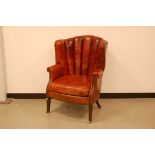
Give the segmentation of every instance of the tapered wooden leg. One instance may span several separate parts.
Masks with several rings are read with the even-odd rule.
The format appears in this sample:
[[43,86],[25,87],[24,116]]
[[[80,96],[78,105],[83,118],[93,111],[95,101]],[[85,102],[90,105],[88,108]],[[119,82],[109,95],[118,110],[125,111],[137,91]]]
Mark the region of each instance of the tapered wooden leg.
[[47,113],[51,112],[50,111],[51,98],[47,98],[46,102],[47,104]]
[[90,104],[88,105],[89,109],[89,122],[91,123],[92,122],[92,118],[93,108],[93,104]]
[[101,109],[101,104],[100,106],[98,99],[96,102],[98,108]]

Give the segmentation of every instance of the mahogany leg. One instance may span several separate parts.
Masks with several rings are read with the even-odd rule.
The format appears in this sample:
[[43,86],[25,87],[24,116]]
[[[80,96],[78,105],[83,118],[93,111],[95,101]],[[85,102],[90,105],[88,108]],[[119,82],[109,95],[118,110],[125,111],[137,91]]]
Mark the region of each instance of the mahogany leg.
[[47,113],[51,112],[50,111],[51,98],[47,98],[46,102],[47,104]]
[[89,122],[91,123],[92,122],[92,118],[93,108],[93,104],[89,103],[88,107],[89,105]]
[[101,109],[101,105],[100,105],[98,100],[97,99],[96,104],[99,109]]

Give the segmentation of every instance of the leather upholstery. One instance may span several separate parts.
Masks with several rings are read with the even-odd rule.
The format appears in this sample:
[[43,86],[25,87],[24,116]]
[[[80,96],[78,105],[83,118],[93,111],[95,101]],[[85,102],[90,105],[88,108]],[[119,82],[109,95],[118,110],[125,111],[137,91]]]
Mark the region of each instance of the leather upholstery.
[[57,64],[53,66],[47,68],[47,70],[50,74],[50,82],[51,82],[60,77],[63,76],[63,67],[59,64]]
[[92,37],[90,36],[84,36],[83,39],[82,53],[82,57],[81,60],[82,58],[81,67],[81,74],[83,75],[87,75],[87,71],[89,62],[90,48],[91,50]]
[[49,96],[55,99],[64,101],[77,104],[84,104],[85,105],[89,104],[89,98],[87,97],[74,96],[70,95],[66,95],[54,92],[50,91],[49,90],[48,96]]
[[48,86],[51,91],[63,94],[79,96],[87,96],[89,95],[90,85],[91,87],[91,82],[86,76],[74,75],[66,75],[68,76],[64,76],[59,78],[52,82],[50,82]]
[[64,40],[59,40],[55,42],[56,57],[56,62],[57,64],[61,64],[63,67],[63,74],[66,75],[68,74],[68,66],[66,52],[66,46]]
[[83,103],[88,104],[88,100],[92,105],[99,97],[101,88],[102,77],[105,66],[105,54],[107,43],[106,41],[101,38],[95,36],[87,35],[85,36],[77,36],[72,38],[66,39],[57,40],[55,43],[56,63],[53,67],[49,67],[48,70],[50,74],[49,83],[48,81],[47,90],[47,94],[46,92],[47,97],[51,97],[62,100],[65,100],[69,102]]
[[95,71],[94,69],[93,76],[92,81],[93,79],[92,83],[89,96],[91,98],[91,102],[92,104],[98,99],[100,95],[101,87],[102,80],[103,70],[101,69],[96,69]]
[[82,37],[75,37],[74,40],[74,52],[75,66],[75,74],[80,75],[81,65],[81,55],[82,51],[81,53],[82,47]]
[[69,73],[70,75],[75,73],[75,70],[74,67],[75,69],[74,65],[75,67],[74,56],[74,51],[73,47],[74,43],[73,45],[73,39],[67,39],[65,40],[66,48],[66,53],[67,57],[68,67]]

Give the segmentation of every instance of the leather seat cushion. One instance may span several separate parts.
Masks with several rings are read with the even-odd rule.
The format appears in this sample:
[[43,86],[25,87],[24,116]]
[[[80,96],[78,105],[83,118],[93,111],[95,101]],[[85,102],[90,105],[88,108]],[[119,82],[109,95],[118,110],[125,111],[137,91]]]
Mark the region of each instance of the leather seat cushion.
[[84,97],[85,95],[85,97],[89,95],[90,88],[91,84],[91,80],[88,79],[87,76],[81,75],[67,75],[62,77],[61,77],[51,82],[49,82],[47,89],[54,92],[63,94],[68,95],[82,96]]

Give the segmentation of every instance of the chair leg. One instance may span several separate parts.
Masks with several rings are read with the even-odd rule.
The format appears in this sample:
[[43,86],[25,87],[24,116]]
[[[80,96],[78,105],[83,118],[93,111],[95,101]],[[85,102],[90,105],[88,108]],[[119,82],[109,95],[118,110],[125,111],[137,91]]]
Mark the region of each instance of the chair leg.
[[50,111],[51,98],[47,98],[46,102],[47,104],[47,113],[51,112]]
[[92,118],[93,108],[93,104],[90,103],[88,106],[89,108],[89,122],[91,123],[92,122]]
[[101,109],[101,105],[100,105],[98,100],[97,99],[96,104],[99,109]]

